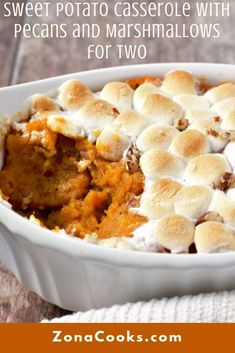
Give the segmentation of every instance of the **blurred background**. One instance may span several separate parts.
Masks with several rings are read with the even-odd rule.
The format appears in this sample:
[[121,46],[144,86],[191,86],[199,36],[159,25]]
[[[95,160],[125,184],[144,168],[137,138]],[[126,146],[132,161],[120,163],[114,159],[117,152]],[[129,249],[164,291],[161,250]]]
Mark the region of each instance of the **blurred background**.
[[[4,1],[0,0],[0,86],[5,86],[83,70],[128,64],[159,62],[202,62],[235,63],[235,3],[231,2],[231,12],[230,17],[218,18],[197,18],[193,16],[187,19],[183,18],[170,19],[164,17],[157,20],[166,23],[179,23],[183,20],[188,27],[192,22],[203,23],[213,23],[220,22],[222,35],[219,39],[148,39],[108,40],[102,37],[98,39],[75,39],[71,37],[64,39],[45,39],[25,38],[21,35],[14,40],[14,27],[16,23],[22,25],[40,23],[66,23],[68,27],[79,21],[75,16],[70,18],[62,16],[58,20],[52,16],[44,17],[9,17],[4,19]],[[45,302],[35,294],[22,287],[11,273],[0,263],[0,322],[38,321],[44,318],[51,318],[65,314],[63,310]],[[146,45],[148,53],[146,59],[121,60],[116,56],[116,51],[112,51],[108,60],[87,59],[87,47],[91,44],[142,44]],[[111,12],[109,18],[93,17],[80,19],[79,23],[113,23],[117,21],[130,24],[130,19],[126,18],[116,19]],[[132,23],[144,22],[148,23],[157,22],[154,18],[137,19],[131,19]],[[26,0],[19,0],[18,3],[26,3]],[[179,0],[177,3],[181,4],[185,1]],[[66,3],[68,1],[62,0],[60,2]],[[32,4],[38,1],[31,0]],[[95,0],[100,3],[103,0]],[[152,0],[144,0],[148,3]],[[113,0],[107,2],[111,4]]]

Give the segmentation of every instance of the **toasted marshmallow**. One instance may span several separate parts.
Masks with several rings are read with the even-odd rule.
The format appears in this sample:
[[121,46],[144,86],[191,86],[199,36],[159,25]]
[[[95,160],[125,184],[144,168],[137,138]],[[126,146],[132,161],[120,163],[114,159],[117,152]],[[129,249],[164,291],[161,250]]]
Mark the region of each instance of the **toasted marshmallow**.
[[231,98],[227,98],[215,104],[211,107],[212,111],[213,111],[221,117],[222,119],[227,115],[233,111],[235,111],[235,97],[229,97]]
[[177,103],[186,111],[190,109],[192,110],[195,109],[202,110],[206,110],[210,108],[210,104],[208,99],[206,97],[202,96],[193,95],[187,94],[182,94],[174,97],[174,101]]
[[38,94],[34,94],[36,95],[31,96],[30,100],[31,100],[29,111],[29,115],[31,116],[37,114],[37,113],[40,114],[46,112],[57,112],[59,111],[59,107],[55,100],[49,97],[42,95]]
[[224,154],[228,160],[234,170],[235,168],[235,141],[232,141],[228,143],[224,151]]
[[181,189],[176,195],[174,204],[175,214],[179,214],[192,219],[197,219],[207,212],[210,205],[212,199],[213,193],[212,189],[208,187],[200,185],[196,185],[192,186],[186,186]]
[[215,222],[204,222],[196,227],[195,236],[195,242],[196,248],[198,253],[215,253],[231,251],[235,251],[235,235],[233,231],[228,227],[221,223]]
[[58,101],[62,108],[66,110],[72,110],[72,111],[80,109],[83,105],[93,98],[93,94],[84,84],[77,80],[69,80],[60,86],[59,90]]
[[11,119],[12,123],[20,123],[29,120],[33,115],[34,117],[37,113],[39,115],[44,113],[55,112],[59,112],[59,106],[55,100],[54,99],[44,95],[40,94],[34,94],[26,99],[23,103],[20,108],[21,109],[12,115]]
[[230,199],[234,201],[235,201],[235,187],[232,187],[228,189],[226,193],[226,194],[228,197]]
[[197,130],[201,132],[206,135],[207,135],[210,130],[218,130],[220,127],[220,120],[218,119],[213,118],[209,117],[201,118],[198,115],[198,118],[195,118],[195,120],[191,122],[190,127],[189,125],[188,129],[192,129]]
[[195,86],[197,81],[191,73],[185,71],[175,70],[177,71],[172,71],[167,74],[164,79],[161,88],[163,91],[172,96],[174,96],[180,94],[197,94]]
[[145,223],[137,228],[135,230],[133,233],[133,237],[129,240],[135,250],[142,251],[152,252],[157,253],[155,252],[161,251],[162,248],[157,242],[152,235],[154,232],[154,228],[156,223],[156,219],[155,221],[149,221]]
[[119,113],[115,107],[109,103],[103,100],[99,99],[91,99],[82,107],[78,113],[78,118],[81,124],[88,133],[97,132],[98,135],[103,128],[111,125],[119,114]]
[[135,138],[140,135],[141,132],[147,127],[149,123],[147,119],[143,116],[137,112],[133,110],[129,110],[125,112],[122,112],[115,120],[113,126],[116,127],[127,136]]
[[185,170],[184,177],[185,181],[192,186],[193,184],[198,185],[198,184],[207,185],[212,187],[216,184],[220,182],[221,176],[226,172],[231,172],[231,167],[228,162],[226,158],[222,155],[218,154],[205,154],[196,157],[190,160]]
[[149,126],[140,134],[136,141],[137,148],[142,152],[146,152],[148,150],[155,148],[166,150],[168,149],[172,141],[172,140],[179,132],[175,127],[169,126],[165,124],[153,124]]
[[205,97],[207,97],[213,105],[227,98],[234,97],[235,97],[235,85],[230,82],[219,85],[218,87],[213,88],[206,92]]
[[116,248],[122,250],[133,250],[133,247],[129,241],[129,239],[124,237],[112,237],[110,238],[98,240],[98,244],[108,248]]
[[129,141],[128,137],[117,130],[116,130],[111,127],[106,127],[101,133],[99,137],[97,138],[96,145],[97,151],[101,157],[110,161],[118,161],[122,158],[125,151],[128,147],[129,145]]
[[208,140],[206,136],[199,131],[191,129],[192,130],[186,130],[181,133],[174,138],[170,147],[170,151],[174,153],[178,156],[186,161],[187,161],[199,155],[208,153],[210,152],[210,148]]
[[84,131],[80,125],[78,120],[76,117],[70,116],[52,114],[48,116],[47,121],[47,125],[50,130],[54,132],[59,133],[70,138],[80,138],[84,137]]
[[221,124],[221,128],[225,129],[226,130],[235,130],[235,110],[231,112],[224,116],[224,117]]
[[106,84],[102,90],[100,94],[100,98],[105,100],[117,107],[118,110],[123,111],[128,110],[132,108],[132,100],[134,92],[134,91],[127,83],[121,82],[111,82],[107,84]]
[[161,150],[155,148],[148,151],[144,153],[140,159],[140,166],[145,176],[146,177],[152,180],[156,180],[157,178],[164,177],[168,177],[166,176],[172,177],[179,178],[182,174],[184,170],[185,166],[183,162],[171,153]]
[[209,141],[212,152],[218,152],[222,151],[225,147],[228,141],[224,138],[221,135],[220,120],[216,118],[210,119],[212,118],[208,118],[206,119],[200,119],[196,121],[196,119],[188,128],[189,130],[192,129],[200,131],[206,135],[207,135],[208,141]]
[[142,84],[135,90],[133,98],[133,105],[135,110],[139,112],[140,112],[144,104],[147,97],[152,94],[156,93],[160,93],[160,89],[158,87],[151,83],[150,83],[147,82]]
[[179,105],[169,98],[157,93],[156,94],[152,94],[147,97],[143,106],[140,112],[144,115],[148,117],[152,123],[160,123],[173,124],[174,120],[179,119],[181,118],[183,114],[183,110],[182,109]]
[[190,124],[195,123],[199,121],[213,121],[212,119],[214,119],[215,124],[216,122],[219,126],[220,124],[220,120],[216,115],[216,113],[211,111],[212,110],[206,110],[192,109],[191,108],[185,112],[185,119],[187,119],[188,120]]
[[145,216],[151,220],[157,219],[163,216],[174,213],[174,203],[176,195],[183,186],[179,183],[170,179],[160,179],[152,183],[151,187],[146,190],[143,194],[141,198],[140,209],[140,214]]
[[173,253],[183,253],[188,252],[189,247],[193,242],[194,238],[195,228],[193,222],[186,218],[180,215],[169,215],[163,217],[157,221],[154,227],[153,226],[151,237],[155,239],[159,245],[160,244],[163,247],[170,250]]
[[220,130],[211,130],[213,131],[209,131],[208,135],[207,135],[210,145],[212,152],[216,152],[215,153],[223,151],[228,142],[227,140],[220,135]]
[[217,190],[214,194],[214,196],[210,206],[210,211],[214,211],[220,215],[223,218],[224,222],[232,226],[235,226],[235,201],[231,200],[225,193],[219,190]]

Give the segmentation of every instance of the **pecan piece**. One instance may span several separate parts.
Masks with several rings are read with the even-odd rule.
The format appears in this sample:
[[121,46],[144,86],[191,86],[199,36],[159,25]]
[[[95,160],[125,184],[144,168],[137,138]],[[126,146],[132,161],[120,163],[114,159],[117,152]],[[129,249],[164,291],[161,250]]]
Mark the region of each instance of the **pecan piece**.
[[208,129],[210,130],[207,130],[207,134],[217,138],[220,134],[219,133],[218,131],[212,129]]
[[140,170],[139,161],[141,156],[140,152],[137,148],[136,145],[131,145],[126,154],[125,160],[125,164],[126,170],[132,174]]
[[196,222],[196,226],[201,224],[205,222],[213,221],[215,222],[224,223],[223,218],[217,213],[213,211],[210,211],[206,213],[199,218]]
[[214,116],[214,120],[216,123],[220,123],[221,121],[221,117],[220,116],[216,116],[215,118]]
[[114,114],[114,115],[118,116],[120,113],[117,108],[113,107],[112,110],[112,111]]
[[180,119],[176,119],[174,122],[174,127],[180,131],[182,132],[182,131],[186,130],[189,125],[189,123],[188,119],[182,118]]
[[235,130],[228,130],[226,131],[221,131],[219,135],[224,139],[228,141],[235,141]]
[[172,252],[168,249],[164,247],[160,247],[157,252],[160,253],[168,253],[168,254]]
[[231,173],[227,172],[225,172],[221,177],[220,182],[216,185],[214,185],[214,188],[225,192],[227,190],[232,187],[235,187],[235,175]]

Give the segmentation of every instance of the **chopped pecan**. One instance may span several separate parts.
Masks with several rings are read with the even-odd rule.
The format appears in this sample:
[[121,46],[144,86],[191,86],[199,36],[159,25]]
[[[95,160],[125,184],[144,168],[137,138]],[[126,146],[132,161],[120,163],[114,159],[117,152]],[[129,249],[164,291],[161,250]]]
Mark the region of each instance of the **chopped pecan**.
[[132,174],[136,172],[140,169],[139,162],[141,155],[139,150],[137,148],[135,144],[131,145],[126,154],[125,161],[126,170]]
[[225,172],[221,177],[220,182],[216,185],[213,186],[215,187],[213,188],[218,189],[222,191],[225,191],[231,187],[235,187],[235,175],[231,173],[227,172]]
[[189,125],[189,123],[188,119],[180,118],[182,119],[176,119],[174,122],[174,127],[180,131],[182,131],[186,130]]
[[196,222],[196,226],[202,224],[202,223],[212,221],[217,222],[224,223],[223,218],[217,213],[213,211],[210,211],[206,213],[199,218]]
[[214,120],[216,123],[220,123],[221,121],[221,117],[220,116],[216,116],[215,118],[214,116]]
[[207,130],[207,134],[217,138],[220,134],[219,133],[219,132],[212,129],[208,129],[210,130]]
[[229,130],[225,131],[221,131],[220,136],[224,139],[228,141],[234,141],[235,139],[235,130]]
[[205,77],[201,77],[199,82],[197,82],[196,87],[197,90],[200,95],[202,95],[206,93],[208,91],[214,87],[210,85],[206,82],[206,78]]
[[113,113],[118,116],[120,113],[117,108],[113,107],[112,110]]
[[194,254],[198,252],[197,251],[195,243],[192,243],[189,248],[189,252],[190,254]]
[[168,253],[168,254],[172,252],[168,249],[164,247],[160,247],[157,252],[160,253]]

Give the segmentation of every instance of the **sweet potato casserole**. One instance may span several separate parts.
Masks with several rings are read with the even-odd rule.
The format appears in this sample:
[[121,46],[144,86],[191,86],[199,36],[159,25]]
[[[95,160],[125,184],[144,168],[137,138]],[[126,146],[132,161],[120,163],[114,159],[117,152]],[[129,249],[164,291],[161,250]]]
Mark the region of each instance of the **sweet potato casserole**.
[[208,86],[188,72],[178,70],[167,73],[164,78],[143,77],[122,82],[111,82],[105,85],[100,92],[94,93],[80,81],[74,80],[67,81],[52,94],[39,94],[31,96],[13,117],[1,117],[0,140],[0,194],[1,202],[40,226],[52,229],[55,233],[62,232],[93,243],[116,248],[169,253],[223,252],[235,250],[235,128],[235,83],[226,82],[214,87]]

